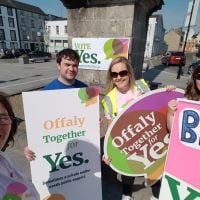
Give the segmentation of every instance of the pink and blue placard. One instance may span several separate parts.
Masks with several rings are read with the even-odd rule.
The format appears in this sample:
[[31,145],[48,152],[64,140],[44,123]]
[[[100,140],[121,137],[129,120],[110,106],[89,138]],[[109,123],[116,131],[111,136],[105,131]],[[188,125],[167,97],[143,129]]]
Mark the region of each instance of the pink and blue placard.
[[160,195],[160,200],[195,200],[200,199],[200,142],[200,102],[195,101],[191,101],[183,99],[178,99],[178,105],[177,110],[174,117],[170,139],[169,147],[166,160],[166,163],[162,180],[162,183]]

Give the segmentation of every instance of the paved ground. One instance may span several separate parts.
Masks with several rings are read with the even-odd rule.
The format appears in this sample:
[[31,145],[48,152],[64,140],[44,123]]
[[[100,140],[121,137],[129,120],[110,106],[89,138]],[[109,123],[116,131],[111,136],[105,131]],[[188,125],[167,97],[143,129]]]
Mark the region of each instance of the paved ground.
[[56,77],[57,73],[56,67],[55,60],[49,61],[51,62],[37,63],[23,64],[19,64],[17,59],[0,59],[0,91],[4,91],[10,95],[21,93],[21,91],[27,91],[41,87]]
[[[17,60],[9,60],[5,61],[0,59],[0,91],[6,91],[9,95],[13,95],[22,91],[27,91],[39,88],[41,87],[57,76],[57,72],[56,67],[55,60],[48,62],[44,63],[40,63],[21,65],[17,63]],[[23,153],[23,149],[27,143],[24,123],[19,127],[19,131],[16,137],[14,146],[8,149],[9,154],[26,176],[31,180],[30,173],[30,169],[29,164],[24,158]],[[180,78],[180,80],[176,79],[176,74],[168,72],[151,67],[149,70],[144,72],[144,78],[156,84],[163,85],[167,85],[171,84],[175,85],[180,88],[185,88],[186,83],[188,79],[187,75]],[[135,192],[132,194],[135,196],[135,200],[149,200],[151,193],[151,188],[145,188],[143,185],[143,178],[136,178],[135,185],[134,184]],[[104,196],[103,200],[120,200],[120,187],[114,183],[112,179],[107,182],[105,193],[102,195]],[[16,112],[18,116],[23,118],[22,104],[21,95],[18,96],[14,96],[11,100],[14,105]]]

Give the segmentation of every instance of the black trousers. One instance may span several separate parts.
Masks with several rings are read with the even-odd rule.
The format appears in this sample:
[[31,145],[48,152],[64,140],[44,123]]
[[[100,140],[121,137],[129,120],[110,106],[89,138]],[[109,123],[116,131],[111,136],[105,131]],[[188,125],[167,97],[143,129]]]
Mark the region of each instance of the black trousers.
[[155,184],[151,186],[152,188],[152,193],[154,197],[159,198],[161,184],[161,180],[158,180]]
[[[136,177],[132,177],[121,175],[122,185],[122,193],[125,195],[131,196],[133,191],[133,186],[135,178]],[[118,182],[117,177],[117,173],[110,168],[110,167],[103,162],[102,163],[102,178],[110,176],[111,177],[117,180]],[[161,180],[160,180],[155,183],[155,184],[151,186],[152,188],[152,193],[154,197],[159,198],[160,189],[161,185]],[[101,153],[101,160],[103,155],[104,155],[103,150],[104,137],[102,137],[100,141]]]
[[122,192],[123,194],[128,196],[132,196],[133,189],[133,185],[134,183],[135,177],[132,177],[121,175],[122,183]]
[[[123,175],[121,175],[121,178],[122,182],[120,183],[122,188],[122,194],[129,196],[131,196],[133,191],[133,186],[135,178],[136,177],[131,177]],[[117,173],[110,168],[111,167],[107,165],[102,161],[101,167],[102,169],[102,176],[103,180],[104,178],[108,179],[110,177],[112,179],[114,178],[116,182],[120,182],[117,179]],[[102,137],[100,141],[101,153],[101,159],[104,154],[103,149],[104,137]]]

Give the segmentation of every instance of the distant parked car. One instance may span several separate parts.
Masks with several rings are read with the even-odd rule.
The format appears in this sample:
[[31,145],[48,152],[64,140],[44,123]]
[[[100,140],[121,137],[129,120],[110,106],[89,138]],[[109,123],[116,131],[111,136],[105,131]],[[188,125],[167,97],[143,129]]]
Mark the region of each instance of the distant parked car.
[[21,49],[15,49],[14,52],[14,56],[17,58],[23,55],[26,55],[28,53],[24,50],[26,49],[19,48]]
[[187,73],[190,75],[192,75],[193,72],[196,67],[200,67],[200,60],[199,60],[195,62],[190,64],[188,67]]
[[3,58],[5,54],[4,50],[2,48],[0,51],[0,58]]
[[186,57],[184,53],[180,51],[169,51],[167,52],[163,55],[163,56],[161,60],[162,64],[164,64],[168,66],[171,65],[185,66],[186,61]]
[[4,59],[7,58],[14,58],[15,57],[14,54],[13,54],[11,49],[1,49],[0,54],[0,58]]
[[31,50],[29,49],[24,49],[27,54],[31,52]]
[[29,61],[33,62],[42,61],[46,62],[50,60],[52,57],[51,53],[42,51],[32,51],[28,53]]

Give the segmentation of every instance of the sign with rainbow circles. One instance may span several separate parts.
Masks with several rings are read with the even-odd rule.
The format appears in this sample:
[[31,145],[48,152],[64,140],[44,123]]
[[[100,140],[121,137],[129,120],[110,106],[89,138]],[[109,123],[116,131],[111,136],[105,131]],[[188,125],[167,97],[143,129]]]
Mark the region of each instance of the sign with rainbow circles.
[[77,51],[80,56],[80,61],[79,68],[98,70],[107,70],[111,61],[115,58],[121,56],[128,58],[129,40],[129,38],[73,38],[72,41],[72,48]]
[[183,97],[183,90],[178,89],[169,92],[164,88],[151,91],[143,95],[128,105],[125,110],[118,114],[111,124],[105,136],[104,147],[105,156],[111,158],[111,162],[110,166],[116,171],[121,174],[129,176],[145,176],[145,185],[153,185],[162,176],[169,140],[169,134],[167,130],[166,120],[167,106],[169,101],[176,98]]

